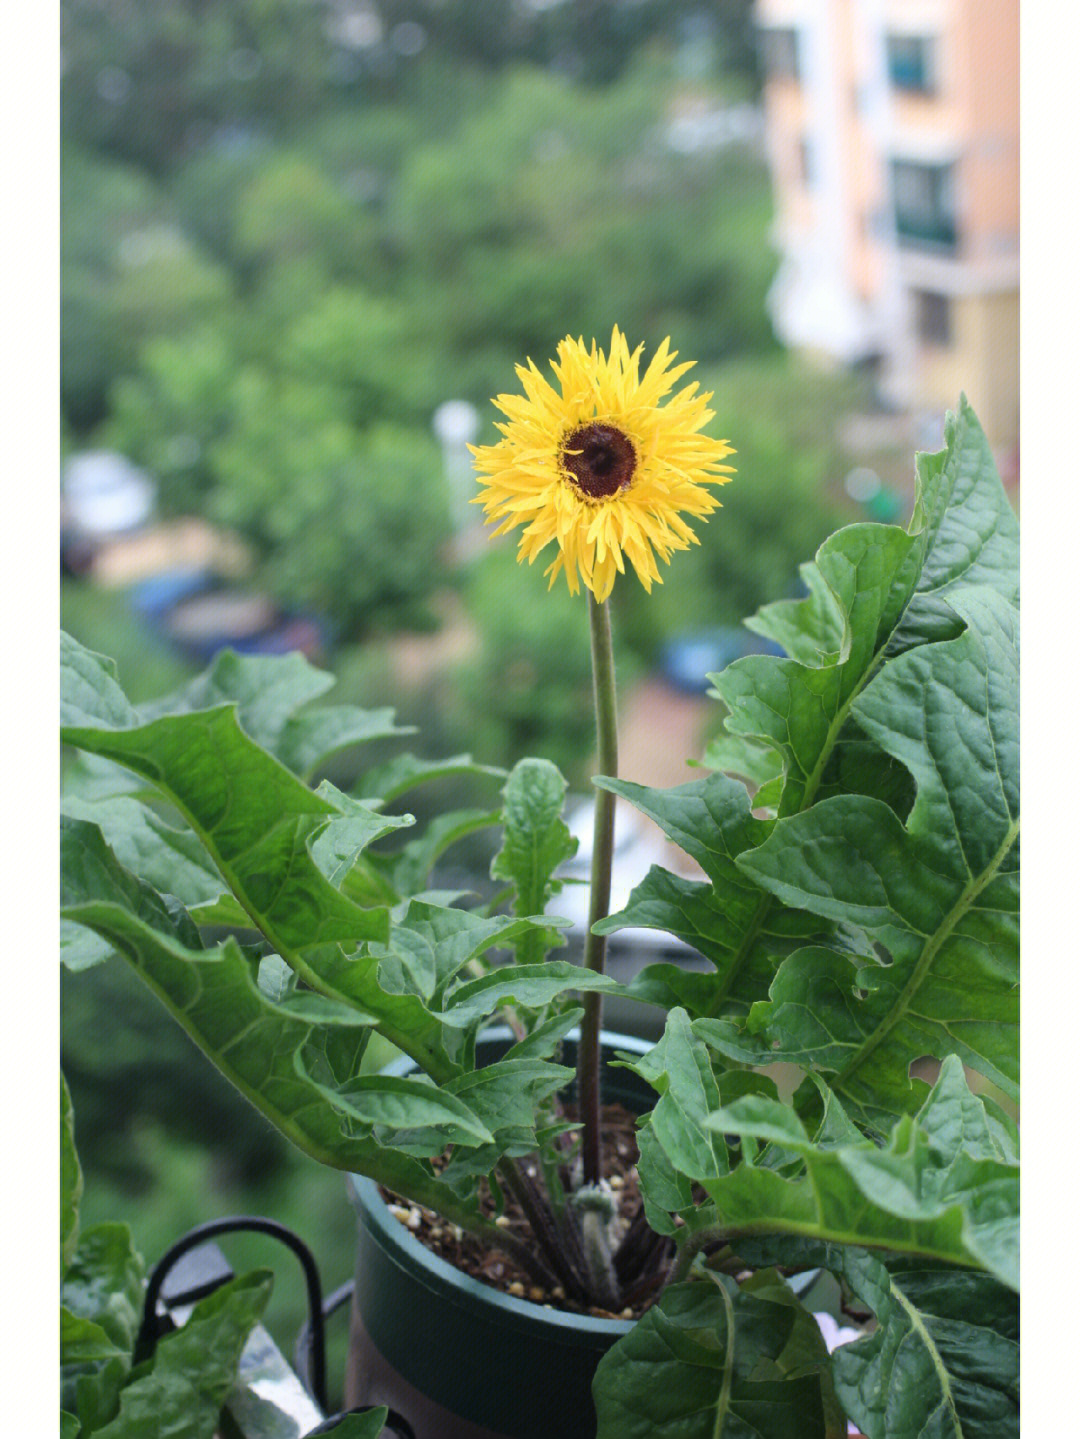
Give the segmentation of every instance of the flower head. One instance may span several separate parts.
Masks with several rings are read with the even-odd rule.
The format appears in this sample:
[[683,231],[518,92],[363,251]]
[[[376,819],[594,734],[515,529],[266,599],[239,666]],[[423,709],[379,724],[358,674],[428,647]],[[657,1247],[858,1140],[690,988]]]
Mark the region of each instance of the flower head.
[[711,396],[692,383],[660,403],[693,362],[676,365],[666,338],[641,376],[638,371],[643,345],[630,354],[625,336],[615,327],[608,354],[568,337],[559,343],[551,367],[560,388],[552,388],[532,362],[516,368],[525,395],[500,395],[493,401],[508,419],[497,426],[503,437],[496,445],[471,447],[483,493],[476,498],[500,535],[521,524],[518,558],[531,561],[553,540],[559,549],[547,572],[551,585],[564,572],[571,593],[577,593],[579,576],[598,601],[606,600],[627,557],[647,591],[661,579],[656,561],[699,541],[683,516],[704,517],[720,504],[706,486],[727,483],[734,471],[720,462],[733,452],[727,443],[698,433],[714,414],[706,406]]

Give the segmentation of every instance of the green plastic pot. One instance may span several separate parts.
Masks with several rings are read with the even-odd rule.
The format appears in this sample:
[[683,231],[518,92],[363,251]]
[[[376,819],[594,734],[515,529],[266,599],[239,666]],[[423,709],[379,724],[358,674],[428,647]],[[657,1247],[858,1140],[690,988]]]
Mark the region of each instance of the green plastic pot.
[[[595,1439],[596,1419],[590,1385],[599,1360],[632,1326],[632,1321],[610,1320],[561,1312],[506,1295],[464,1274],[426,1248],[390,1214],[373,1180],[350,1174],[347,1186],[358,1216],[358,1246],[345,1391],[347,1405],[386,1404],[408,1419],[418,1439]],[[603,1068],[602,1098],[641,1113],[655,1101],[655,1093],[631,1071]],[[486,1032],[477,1043],[478,1064],[495,1062],[513,1041],[506,1029]],[[604,1032],[601,1047],[605,1060],[619,1050],[642,1054],[652,1047],[651,1041]],[[574,1063],[577,1031],[565,1040],[563,1063]],[[387,1068],[389,1073],[407,1073],[415,1067],[407,1058]]]

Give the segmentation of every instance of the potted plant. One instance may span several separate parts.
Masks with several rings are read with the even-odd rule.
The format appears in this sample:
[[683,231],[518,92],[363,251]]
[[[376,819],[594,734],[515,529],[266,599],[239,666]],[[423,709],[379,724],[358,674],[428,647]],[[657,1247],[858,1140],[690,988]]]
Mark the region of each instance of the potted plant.
[[[852,1421],[871,1439],[935,1430],[977,1439],[1016,1433],[1017,973],[1017,527],[968,403],[948,420],[944,452],[919,457],[910,525],[853,524],[835,533],[802,570],[806,598],[769,605],[749,623],[785,653],[748,655],[711,680],[728,714],[699,779],[659,792],[618,778],[608,595],[627,558],[647,588],[716,502],[708,486],[730,479],[727,444],[704,437],[708,399],[691,384],[663,401],[683,371],[664,345],[645,370],[616,330],[608,353],[564,340],[551,387],[533,366],[519,371],[525,394],[500,396],[502,440],[475,451],[488,518],[522,528],[521,558],[555,545],[551,576],[588,592],[600,756],[588,934],[582,965],[552,957],[561,928],[548,912],[573,844],[561,816],[566,784],[551,764],[524,759],[505,777],[460,757],[441,763],[404,754],[364,772],[351,793],[306,782],[334,750],[395,732],[390,713],[313,704],[331,681],[300,660],[223,657],[180,695],[136,710],[108,662],[65,639],[63,740],[79,750],[63,821],[65,949],[75,965],[117,952],[139,972],[218,1067],[307,1155],[371,1182],[360,1230],[381,1204],[389,1290],[420,1282],[424,1305],[446,1305],[417,1331],[411,1377],[399,1320],[378,1320],[395,1353],[379,1351],[358,1283],[355,1336],[376,1389],[425,1436],[705,1436],[727,1431],[831,1439]],[[604,937],[624,926],[665,928],[711,962],[710,972],[651,965],[622,992],[668,1010],[663,1037],[650,1047],[603,1039]],[[699,881],[652,868],[619,914],[607,914],[615,796],[639,806],[702,868]],[[484,824],[501,827],[492,873],[506,888],[493,906],[430,887],[432,867],[449,842]],[[467,772],[503,782],[500,807],[439,816],[422,828],[386,807],[429,778]],[[866,1336],[833,1354],[787,1278],[818,1268],[833,1274]],[[545,1327],[598,1357],[591,1399],[576,1362],[549,1359],[546,1381],[513,1359],[512,1336]],[[402,1050],[406,1071],[367,1073],[361,1061],[375,1031]],[[486,1295],[476,1275],[496,1280],[474,1342],[450,1344]],[[601,1076],[638,1120],[629,1119],[606,1109]],[[780,1060],[799,1080],[780,1089],[770,1067]]]

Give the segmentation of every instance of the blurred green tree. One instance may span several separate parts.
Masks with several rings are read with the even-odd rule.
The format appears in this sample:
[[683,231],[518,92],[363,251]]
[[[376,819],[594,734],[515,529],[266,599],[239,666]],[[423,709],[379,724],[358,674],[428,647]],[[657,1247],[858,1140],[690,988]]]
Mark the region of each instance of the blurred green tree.
[[203,143],[216,131],[229,131],[235,144],[260,131],[279,136],[299,116],[310,116],[330,90],[334,46],[326,27],[327,0],[298,5],[292,0],[125,0],[109,5],[90,0],[61,0],[63,134],[162,176],[185,154]]

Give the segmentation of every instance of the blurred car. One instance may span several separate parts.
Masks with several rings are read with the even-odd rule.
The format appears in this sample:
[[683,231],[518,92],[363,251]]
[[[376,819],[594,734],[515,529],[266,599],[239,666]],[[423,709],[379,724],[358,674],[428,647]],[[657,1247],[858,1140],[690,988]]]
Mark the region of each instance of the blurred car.
[[212,571],[183,568],[151,576],[133,587],[130,597],[133,609],[176,648],[195,663],[207,665],[220,650],[228,648],[243,654],[283,654],[298,650],[313,661],[325,656],[328,638],[324,623],[315,616],[281,610],[273,600],[257,591],[224,581]]
[[739,626],[716,626],[680,634],[667,641],[661,650],[660,667],[664,679],[675,688],[688,693],[705,695],[709,689],[708,675],[722,670],[734,660],[753,654],[784,655],[782,647]]

